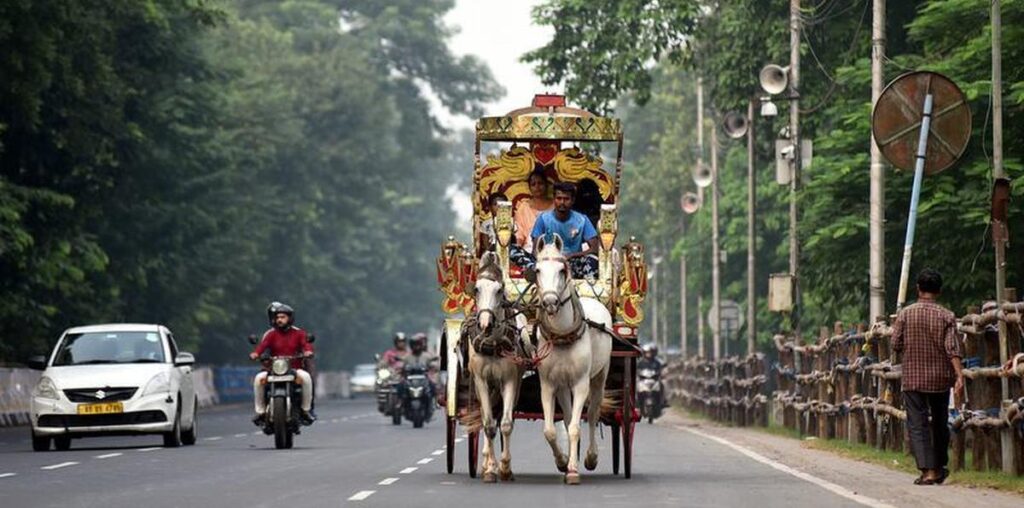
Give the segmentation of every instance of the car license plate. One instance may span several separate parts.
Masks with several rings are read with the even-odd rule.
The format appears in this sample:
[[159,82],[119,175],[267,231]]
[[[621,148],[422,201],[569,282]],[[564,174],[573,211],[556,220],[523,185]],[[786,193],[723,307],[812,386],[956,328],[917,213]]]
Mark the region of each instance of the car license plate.
[[93,414],[102,414],[123,413],[123,402],[109,402],[107,403],[81,404],[77,406],[77,413],[86,415]]
[[279,382],[294,381],[295,376],[291,375],[286,375],[278,376],[272,375],[267,378],[267,382]]

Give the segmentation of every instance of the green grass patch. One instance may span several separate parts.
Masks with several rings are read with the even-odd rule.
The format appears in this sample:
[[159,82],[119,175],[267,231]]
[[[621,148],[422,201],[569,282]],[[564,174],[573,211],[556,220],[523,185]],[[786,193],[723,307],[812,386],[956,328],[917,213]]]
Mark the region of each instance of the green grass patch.
[[[919,473],[913,457],[908,453],[877,449],[866,444],[857,444],[842,440],[830,440],[801,438],[796,431],[780,426],[757,429],[771,434],[802,439],[804,446],[813,449],[827,451],[851,459],[874,464],[915,475]],[[1024,478],[1006,474],[1000,471],[973,471],[970,451],[966,455],[966,470],[952,472],[945,483],[975,488],[988,488],[1020,495],[1024,495]]]

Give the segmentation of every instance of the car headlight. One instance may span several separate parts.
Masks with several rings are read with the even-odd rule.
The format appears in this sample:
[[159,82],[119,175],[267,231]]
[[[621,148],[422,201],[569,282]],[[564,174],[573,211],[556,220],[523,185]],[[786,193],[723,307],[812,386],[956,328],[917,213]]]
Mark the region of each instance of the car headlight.
[[388,379],[391,375],[391,370],[386,368],[382,368],[378,370],[377,377],[379,381],[384,381]]
[[46,399],[59,400],[60,396],[55,384],[49,377],[42,377],[34,390],[34,396],[40,398]]
[[280,358],[273,360],[271,368],[273,374],[278,376],[283,375],[287,373],[289,369],[289,363],[287,360]]
[[143,392],[143,396],[147,395],[170,392],[170,379],[167,373],[163,372],[153,377],[147,384]]

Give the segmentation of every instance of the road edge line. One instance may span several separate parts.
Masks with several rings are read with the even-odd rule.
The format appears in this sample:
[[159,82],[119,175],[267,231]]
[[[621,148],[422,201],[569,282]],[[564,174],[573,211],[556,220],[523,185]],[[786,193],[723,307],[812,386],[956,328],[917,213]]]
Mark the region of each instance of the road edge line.
[[768,458],[743,446],[734,443],[726,439],[703,432],[692,428],[676,425],[676,428],[713,441],[730,448],[756,461],[800,479],[816,485],[835,494],[860,504],[874,508],[895,508],[894,506],[864,495],[859,494],[839,485],[786,465]]

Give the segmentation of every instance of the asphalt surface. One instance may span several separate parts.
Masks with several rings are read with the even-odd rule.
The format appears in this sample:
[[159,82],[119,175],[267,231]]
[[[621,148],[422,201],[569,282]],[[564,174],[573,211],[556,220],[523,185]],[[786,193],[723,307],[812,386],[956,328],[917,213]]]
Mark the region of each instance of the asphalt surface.
[[711,438],[669,426],[638,425],[632,480],[611,474],[610,438],[606,429],[599,468],[593,472],[583,472],[582,486],[565,486],[556,470],[538,422],[517,421],[512,446],[515,483],[484,484],[467,476],[465,439],[457,444],[455,474],[445,474],[444,423],[437,418],[422,429],[414,429],[407,423],[398,428],[377,413],[370,399],[323,403],[318,406],[319,421],[296,438],[294,450],[274,450],[272,437],[263,435],[249,420],[249,406],[207,409],[201,413],[199,442],[195,446],[172,449],[162,448],[160,436],[75,439],[69,452],[32,452],[27,428],[0,429],[0,505],[16,507],[275,507],[297,503],[309,507],[362,506],[409,507],[485,505],[489,507],[558,506],[645,506],[792,507],[813,506],[849,507],[865,505]]

